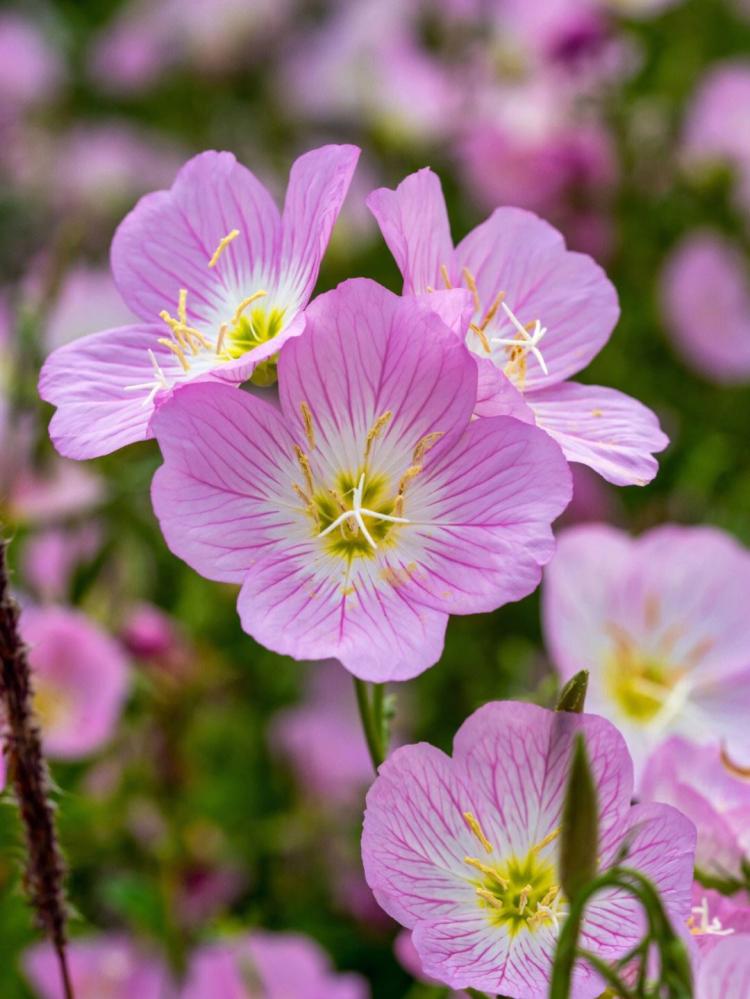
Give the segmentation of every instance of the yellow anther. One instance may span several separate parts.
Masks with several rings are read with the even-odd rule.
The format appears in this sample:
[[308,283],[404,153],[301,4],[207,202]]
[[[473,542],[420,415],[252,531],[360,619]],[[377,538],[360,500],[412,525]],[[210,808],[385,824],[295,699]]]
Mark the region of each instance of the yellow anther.
[[181,346],[168,338],[159,338],[157,342],[166,347],[177,356],[184,371],[189,373],[190,366],[188,361]]
[[471,832],[489,855],[494,851],[494,848],[485,835],[478,820],[472,813],[467,811],[463,813],[464,821]]
[[548,907],[554,902],[560,890],[559,886],[553,885],[538,904],[538,907]]
[[294,449],[297,459],[303,474],[310,497],[314,495],[314,485],[311,466],[308,457],[305,453],[299,446],[295,444]]
[[494,317],[505,297],[505,291],[500,291],[495,298],[492,304],[485,314],[479,326],[479,327],[483,332]]
[[445,435],[444,432],[433,432],[422,437],[415,447],[413,454],[413,461],[415,465],[419,465],[427,452]]
[[231,325],[236,325],[239,321],[244,310],[255,301],[267,295],[267,291],[263,290],[259,290],[242,300],[237,307],[231,321]]
[[445,284],[446,289],[451,289],[453,286],[450,277],[447,265],[442,263],[440,266],[440,273],[442,277]]
[[526,884],[521,890],[519,896],[519,914],[523,914],[527,905],[529,895],[533,889],[532,885]]
[[476,335],[479,339],[485,351],[489,354],[493,351],[492,350],[489,340],[484,329],[474,323],[470,323],[470,328]]
[[223,349],[226,336],[229,328],[227,323],[221,323],[218,333],[215,351],[217,355],[221,354]]
[[538,843],[531,848],[535,852],[539,851],[550,844],[555,841],[560,834],[560,827],[557,827],[548,834]]
[[221,238],[218,245],[208,263],[208,268],[213,268],[218,262],[222,254],[228,245],[241,233],[237,228],[231,230],[228,234]]
[[509,881],[500,875],[497,870],[475,858],[467,856],[464,859],[464,863],[476,869],[486,877],[495,880],[503,890],[509,889]]
[[183,288],[179,289],[178,306],[178,317],[180,324],[187,327],[187,313],[186,309],[187,289]]
[[315,442],[313,420],[312,413],[308,404],[303,400],[300,405],[304,427],[306,437],[311,449],[314,449],[316,445]]
[[475,308],[477,312],[481,309],[481,302],[475,278],[471,271],[467,267],[463,267],[462,271],[467,287],[472,292]]
[[373,443],[380,434],[384,428],[392,418],[392,411],[388,410],[379,416],[367,434],[364,453],[365,462],[369,459],[371,448]]
[[477,895],[493,907],[499,909],[503,909],[504,905],[502,901],[486,889],[479,888],[475,890]]
[[721,762],[724,767],[729,773],[738,778],[746,780],[750,779],[750,768],[736,763],[730,756],[726,744],[722,743],[720,751],[720,756]]

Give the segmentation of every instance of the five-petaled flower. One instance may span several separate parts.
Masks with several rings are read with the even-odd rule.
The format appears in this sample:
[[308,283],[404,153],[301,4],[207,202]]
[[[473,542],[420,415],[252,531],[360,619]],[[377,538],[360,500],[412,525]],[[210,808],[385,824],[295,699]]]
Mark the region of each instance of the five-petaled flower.
[[564,680],[583,668],[590,671],[587,706],[610,719],[622,730],[639,771],[651,750],[673,733],[692,741],[717,745],[723,740],[732,759],[746,766],[750,761],[750,656],[750,624],[747,595],[750,590],[750,553],[729,536],[713,528],[664,526],[633,540],[621,531],[602,525],[576,527],[558,535],[558,553],[546,571],[543,592],[543,622],[548,649]]
[[380,189],[370,195],[367,202],[403,275],[405,292],[428,294],[439,288],[463,287],[471,293],[472,303],[465,342],[480,359],[481,389],[477,415],[494,415],[507,411],[542,428],[559,442],[568,460],[588,465],[617,485],[644,484],[653,478],[658,467],[652,453],[662,450],[668,442],[652,412],[636,400],[614,389],[566,381],[569,377],[584,368],[604,346],[620,314],[615,290],[600,267],[588,256],[567,250],[561,234],[531,212],[509,207],[499,208],[454,248],[439,178],[427,168],[407,177],[396,190]]
[[570,473],[558,446],[537,428],[504,416],[470,422],[477,394],[477,366],[456,336],[422,299],[397,297],[373,282],[358,278],[316,299],[307,310],[307,333],[286,345],[278,364],[280,409],[250,394],[213,383],[185,387],[159,409],[153,424],[165,460],[152,485],[154,506],[170,549],[208,578],[242,584],[238,607],[245,631],[272,650],[302,659],[338,658],[354,674],[369,680],[405,679],[423,671],[439,659],[448,615],[489,611],[532,592],[554,547],[550,524],[570,500]]
[[144,196],[118,228],[111,249],[112,273],[126,304],[141,322],[85,336],[56,350],[43,366],[38,387],[43,398],[58,407],[49,428],[52,439],[61,454],[78,459],[96,457],[152,435],[151,422],[155,410],[174,388],[190,382],[216,379],[237,384],[252,377],[262,384],[274,379],[274,358],[284,343],[304,330],[304,309],[312,293],[324,251],[356,165],[359,150],[352,146],[326,146],[303,155],[293,164],[282,214],[263,185],[228,152],[205,152],[193,158],[180,171],[171,189]]
[[[521,999],[542,999],[547,996],[552,962],[560,927],[568,911],[559,873],[559,833],[569,764],[576,734],[584,733],[600,808],[599,869],[606,870],[626,848],[628,865],[641,871],[658,887],[670,917],[685,924],[690,914],[695,830],[691,822],[667,804],[631,805],[634,775],[625,743],[611,724],[596,716],[552,712],[527,703],[493,702],[479,709],[458,729],[452,759],[425,742],[396,750],[383,765],[367,797],[362,849],[366,877],[383,909],[409,929],[425,974],[453,988],[471,988]],[[607,961],[624,955],[642,938],[645,918],[639,902],[615,887],[601,890],[589,903],[582,927],[580,945]],[[590,999],[604,991],[603,981],[585,964],[576,968],[572,997]]]

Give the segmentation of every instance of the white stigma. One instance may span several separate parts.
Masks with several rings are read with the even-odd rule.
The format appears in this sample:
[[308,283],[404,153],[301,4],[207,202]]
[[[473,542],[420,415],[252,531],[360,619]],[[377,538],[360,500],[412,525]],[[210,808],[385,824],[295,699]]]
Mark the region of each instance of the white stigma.
[[323,537],[331,533],[348,519],[353,519],[367,541],[373,549],[377,549],[377,545],[367,529],[363,517],[367,516],[390,523],[400,523],[405,524],[410,522],[407,518],[391,516],[365,508],[362,505],[365,477],[364,472],[360,477],[358,485],[352,489],[353,503],[352,509],[344,512],[324,530],[318,536]]
[[[692,914],[688,922],[691,934],[696,936],[701,935],[726,936],[733,934],[734,930],[731,928],[724,929],[720,921],[716,916],[709,920],[708,901],[704,895],[701,901],[701,905],[691,909]],[[700,916],[700,921],[696,926],[695,916]]]
[[501,338],[495,337],[490,339],[490,344],[516,348],[520,347],[525,351],[533,354],[545,375],[549,373],[547,366],[538,345],[546,333],[548,328],[542,326],[540,320],[535,321],[533,332],[524,327],[506,303],[502,300],[501,307],[516,329],[521,339]]
[[153,367],[155,376],[152,381],[125,386],[125,391],[142,391],[148,389],[149,392],[142,405],[145,407],[152,403],[157,393],[161,390],[168,390],[170,386],[168,381],[155,356],[152,349],[148,348],[148,354]]

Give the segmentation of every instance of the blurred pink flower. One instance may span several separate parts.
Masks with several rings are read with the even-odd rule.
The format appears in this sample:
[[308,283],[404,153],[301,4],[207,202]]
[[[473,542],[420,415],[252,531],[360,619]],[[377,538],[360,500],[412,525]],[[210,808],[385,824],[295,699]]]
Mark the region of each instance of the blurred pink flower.
[[337,661],[319,663],[308,674],[308,692],[303,704],[278,712],[270,729],[273,746],[289,759],[295,771],[301,791],[319,804],[330,805],[360,804],[364,790],[373,779],[373,770],[358,714],[351,678]]
[[[76,999],[172,999],[176,999],[176,992],[171,984],[167,970],[160,960],[141,952],[128,938],[112,934],[74,940],[68,946],[69,966]],[[41,943],[30,948],[25,952],[23,961],[26,975],[39,999],[64,999],[56,956],[48,943]]]
[[408,177],[394,190],[382,188],[372,193],[367,200],[404,278],[404,292],[420,295],[429,303],[437,288],[469,288],[472,292],[471,323],[464,324],[467,345],[477,359],[481,387],[475,414],[484,417],[504,412],[538,426],[560,445],[567,459],[589,465],[611,483],[619,485],[647,484],[659,468],[652,453],[662,450],[668,443],[653,412],[634,399],[614,389],[569,381],[570,376],[582,370],[605,345],[620,314],[615,290],[600,267],[591,258],[568,250],[560,233],[534,214],[515,208],[498,208],[454,248],[440,180],[430,169],[424,169]]
[[152,604],[140,603],[133,608],[127,617],[121,636],[123,643],[133,655],[142,658],[166,657],[181,642],[176,623],[167,613]]
[[50,435],[60,453],[78,459],[96,457],[152,436],[151,420],[159,404],[176,388],[192,381],[219,380],[236,385],[248,380],[264,361],[267,368],[284,343],[304,332],[304,309],[312,293],[330,234],[349,186],[359,154],[357,147],[333,145],[314,150],[299,158],[292,167],[283,213],[279,212],[267,190],[231,153],[207,151],[187,162],[170,189],[145,196],[116,229],[111,251],[112,273],[125,302],[140,321],[86,336],[57,349],[45,362],[39,380],[40,395],[58,408],[50,423]]
[[211,0],[160,0],[159,4],[145,0],[128,0],[96,39],[89,55],[89,75],[104,88],[119,92],[141,91],[181,64],[188,64],[192,73],[215,73],[223,75],[230,69],[239,68],[266,51],[269,42],[284,24],[292,5],[290,0]]
[[79,565],[92,559],[99,547],[101,540],[101,529],[95,522],[87,521],[79,526],[53,527],[41,531],[28,538],[23,549],[22,563],[24,580],[42,601],[62,601],[67,597],[72,576]]
[[572,464],[571,469],[573,480],[573,498],[557,523],[557,526],[593,522],[613,522],[618,520],[621,514],[618,498],[613,489],[606,483],[589,467],[579,464]]
[[725,163],[734,168],[737,176],[737,201],[745,211],[750,212],[750,60],[734,60],[712,65],[699,83],[687,111],[683,139],[683,155],[688,166],[694,169],[706,168]]
[[750,933],[739,933],[730,936],[723,940],[700,962],[695,983],[695,999],[746,999],[750,994]]
[[23,610],[20,624],[22,637],[29,647],[29,661],[33,674],[35,705],[41,726],[45,751],[54,758],[73,759],[86,756],[100,749],[111,737],[119,719],[128,690],[128,664],[119,645],[81,612],[63,607],[36,607]]
[[[546,998],[555,947],[569,905],[560,890],[559,833],[568,770],[575,737],[583,733],[599,801],[600,831],[597,853],[599,870],[607,870],[628,843],[628,864],[646,874],[658,887],[671,918],[684,922],[689,915],[695,841],[693,824],[669,805],[631,805],[633,770],[624,740],[609,722],[594,715],[560,713],[517,702],[493,702],[477,710],[456,733],[452,758],[426,743],[404,747],[389,756],[368,794],[361,849],[366,877],[382,907],[409,930],[425,974],[455,989],[470,988],[526,999]],[[581,945],[606,960],[622,956],[642,937],[644,918],[640,903],[616,889],[605,889],[589,904],[582,926]],[[577,967],[572,993],[579,999],[589,999],[602,993],[603,982],[587,965]]]
[[548,651],[564,681],[583,668],[590,671],[587,708],[612,720],[622,729],[639,773],[650,752],[673,733],[702,744],[726,740],[730,752],[741,764],[750,764],[750,655],[750,617],[747,612],[747,595],[750,591],[750,553],[727,534],[709,527],[660,526],[636,539],[605,525],[587,525],[560,532],[556,555],[546,570],[542,595],[543,627]]
[[675,347],[690,367],[703,377],[723,384],[750,382],[750,268],[740,249],[718,232],[698,230],[689,234],[677,245],[668,258],[661,279],[661,300],[666,326]]
[[470,422],[477,395],[477,367],[460,341],[422,299],[398,297],[370,280],[354,279],[317,298],[306,311],[306,333],[286,343],[278,362],[280,408],[226,385],[207,383],[183,387],[159,409],[153,424],[164,459],[151,487],[154,508],[169,548],[206,578],[242,584],[237,606],[244,629],[268,649],[304,660],[337,657],[351,673],[371,681],[404,680],[423,672],[440,658],[448,615],[486,612],[533,591],[552,552],[551,524],[570,499],[570,477],[560,449],[540,430],[504,416]]
[[79,263],[66,274],[58,295],[48,315],[44,332],[46,348],[51,350],[70,342],[83,335],[133,322],[135,317],[125,304],[107,268],[94,267]]
[[692,820],[698,829],[698,842],[696,852],[696,868],[704,874],[721,879],[742,879],[743,860],[750,862],[750,781],[731,772],[723,762],[718,746],[700,746],[679,737],[672,737],[653,753],[646,764],[641,783],[641,796],[644,800],[661,801],[672,804]]
[[382,134],[401,143],[434,139],[449,131],[458,111],[460,93],[446,67],[424,47],[419,36],[420,4],[405,4],[399,0],[354,0],[334,5],[333,14],[314,32],[308,31],[301,35],[286,57],[279,86],[286,100],[293,103],[299,113],[324,121],[353,121],[360,125],[363,120]]
[[370,993],[366,982],[356,974],[338,972],[332,969],[329,960],[317,943],[301,935],[290,933],[272,933],[253,931],[247,936],[206,945],[196,951],[189,966],[187,980],[180,993],[180,999],[214,999],[219,996],[225,999],[336,999],[368,999]]
[[[688,924],[689,931],[697,947],[699,963],[727,937],[737,934],[750,934],[750,896],[743,890],[731,896],[722,895],[717,891],[706,888],[695,880],[693,887],[692,908]],[[703,994],[699,991],[696,999],[702,999]]]
[[60,54],[35,23],[18,12],[7,10],[0,13],[0,123],[9,116],[28,107],[54,98],[62,82],[64,70]]

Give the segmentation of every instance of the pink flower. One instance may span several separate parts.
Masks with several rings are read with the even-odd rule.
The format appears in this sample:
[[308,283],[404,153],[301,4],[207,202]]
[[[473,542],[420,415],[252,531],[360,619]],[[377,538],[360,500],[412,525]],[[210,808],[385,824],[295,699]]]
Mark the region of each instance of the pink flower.
[[361,802],[364,790],[372,780],[372,766],[359,719],[351,682],[336,662],[319,664],[309,676],[311,689],[304,703],[278,713],[272,725],[271,741],[292,763],[302,791],[316,802],[342,805]]
[[123,301],[108,271],[103,268],[96,268],[80,263],[66,274],[59,293],[47,318],[45,339],[48,349],[57,348],[97,329],[107,329],[122,324],[133,322],[135,318]]
[[22,562],[25,582],[32,587],[38,597],[45,601],[61,601],[67,596],[74,572],[82,564],[90,561],[98,550],[101,543],[101,528],[95,521],[88,520],[77,527],[51,527],[34,534],[25,543]]
[[119,718],[127,692],[128,682],[128,666],[120,647],[96,625],[80,612],[61,607],[27,608],[21,616],[21,634],[29,649],[29,660],[34,680],[36,710],[41,724],[45,750],[50,756],[63,759],[76,759],[95,752],[110,738]]
[[645,768],[641,785],[642,799],[664,801],[674,805],[695,823],[698,830],[696,866],[701,873],[722,879],[743,879],[742,866],[745,857],[750,863],[750,782],[731,772],[723,762],[718,746],[699,746],[679,737],[671,737],[651,755]]
[[[413,942],[412,935],[408,930],[402,930],[394,941],[394,952],[399,962],[405,970],[415,978],[428,984],[440,984],[438,980],[426,977],[420,959]],[[446,999],[468,999],[468,993],[462,992],[451,992]]]
[[684,157],[689,167],[703,169],[726,163],[736,171],[738,184],[736,197],[739,204],[746,212],[750,211],[750,60],[736,60],[715,64],[700,81],[688,109],[683,139]]
[[720,234],[709,230],[692,232],[673,250],[666,264],[661,281],[661,296],[666,325],[675,347],[685,360],[699,375],[722,384],[750,382],[750,278],[745,260],[737,247]]
[[696,945],[699,963],[727,937],[740,933],[750,933],[750,898],[744,891],[729,897],[707,888],[695,880],[693,887],[693,893],[691,914],[688,920],[688,929]]
[[0,122],[10,112],[22,110],[51,98],[61,83],[63,72],[60,57],[36,25],[17,13],[5,10],[0,16]]
[[667,526],[650,531],[636,540],[605,525],[576,527],[559,534],[557,554],[545,573],[543,592],[543,624],[548,651],[564,680],[582,668],[590,671],[587,707],[615,722],[624,734],[639,771],[653,748],[674,733],[692,741],[712,743],[725,738],[732,757],[750,763],[750,732],[747,721],[750,710],[750,619],[747,612],[747,595],[750,590],[750,554],[729,536],[713,528]]
[[143,659],[164,657],[179,649],[182,643],[177,624],[161,609],[151,604],[143,603],[133,608],[126,621],[122,637],[123,642],[132,654]]
[[[161,999],[176,999],[166,969],[159,960],[143,953],[127,938],[115,934],[72,941],[68,947],[69,965],[76,999]],[[49,944],[43,943],[29,948],[24,955],[25,972],[40,999],[63,999],[56,956]]]
[[713,949],[709,955],[700,963],[695,984],[695,999],[746,999],[750,993],[750,934],[744,933],[730,936]]
[[303,332],[303,310],[312,292],[328,239],[356,164],[358,149],[350,146],[327,146],[300,157],[292,168],[283,216],[262,184],[229,153],[206,152],[187,162],[170,190],[146,195],[120,225],[112,243],[111,260],[114,277],[127,306],[142,321],[84,337],[56,350],[43,366],[39,386],[42,397],[59,408],[49,427],[52,438],[60,453],[80,460],[108,453],[126,444],[151,437],[151,417],[159,404],[172,389],[194,380],[219,379],[235,384],[248,380],[262,361],[266,378],[270,377],[271,360],[285,341]]
[[307,334],[288,343],[279,358],[280,409],[248,393],[213,383],[185,387],[160,409],[153,424],[165,461],[153,481],[153,504],[169,548],[207,578],[242,584],[238,607],[244,629],[269,649],[300,659],[338,658],[354,675],[371,680],[407,679],[425,670],[440,658],[448,615],[488,611],[532,592],[552,551],[550,524],[570,499],[570,478],[559,448],[535,428],[507,418],[470,422],[477,391],[477,367],[454,333],[418,299],[401,299],[373,282],[359,278],[317,298],[307,311]]
[[235,999],[254,999],[261,996],[265,999],[369,999],[369,988],[357,974],[335,972],[323,950],[313,940],[297,934],[254,931],[249,936],[205,946],[198,950],[191,961],[186,983],[180,993],[180,999],[212,999],[219,996]]
[[[628,863],[655,882],[673,919],[685,921],[689,915],[695,833],[691,823],[669,805],[631,805],[633,770],[623,739],[610,723],[595,716],[551,712],[530,704],[497,701],[481,708],[464,723],[455,737],[453,758],[425,743],[399,749],[383,764],[367,798],[362,847],[366,877],[382,907],[410,931],[425,974],[453,988],[470,988],[526,999],[546,998],[555,946],[568,905],[560,889],[558,837],[569,764],[575,735],[583,732],[598,793],[600,814],[599,866],[603,871],[615,861],[622,846],[629,842]],[[599,893],[586,911],[581,944],[605,960],[624,955],[642,936],[644,917],[638,903],[614,888]],[[580,966],[574,981],[574,999],[588,999],[602,993],[603,982],[586,967]]]
[[605,344],[619,314],[615,290],[591,258],[567,250],[560,234],[536,216],[515,208],[499,208],[454,249],[440,182],[428,168],[407,177],[395,191],[380,188],[367,200],[404,277],[404,291],[423,294],[437,288],[465,286],[472,290],[474,301],[472,322],[467,334],[467,345],[480,359],[480,381],[492,387],[476,413],[487,416],[506,409],[541,427],[560,444],[568,460],[587,464],[616,485],[645,484],[654,477],[658,465],[650,452],[662,450],[668,444],[653,413],[635,400],[613,389],[566,381],[584,367]]

